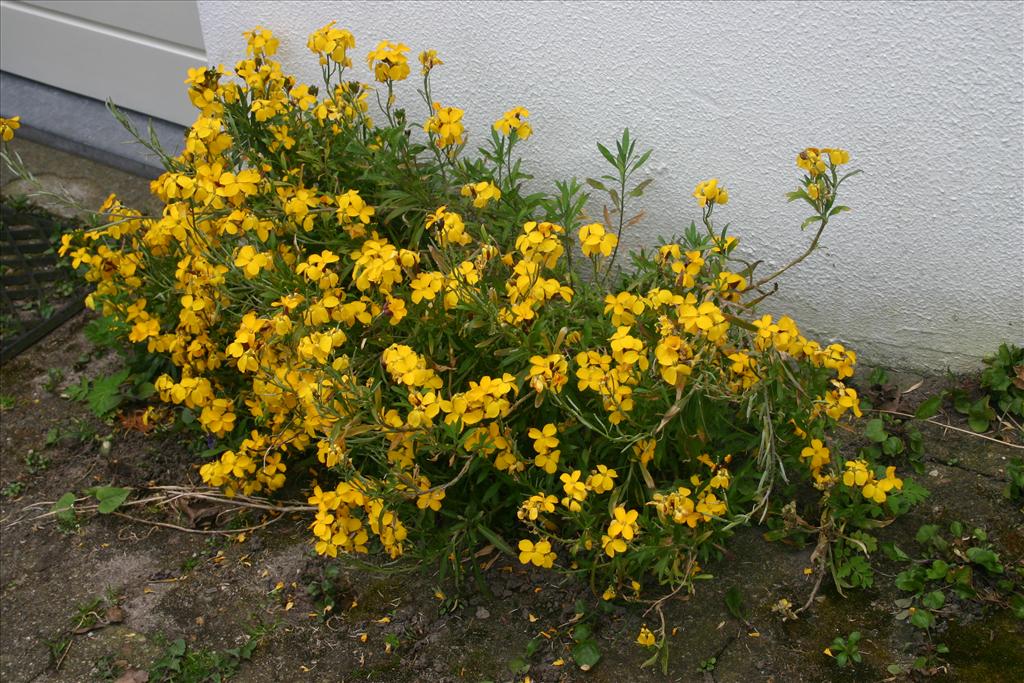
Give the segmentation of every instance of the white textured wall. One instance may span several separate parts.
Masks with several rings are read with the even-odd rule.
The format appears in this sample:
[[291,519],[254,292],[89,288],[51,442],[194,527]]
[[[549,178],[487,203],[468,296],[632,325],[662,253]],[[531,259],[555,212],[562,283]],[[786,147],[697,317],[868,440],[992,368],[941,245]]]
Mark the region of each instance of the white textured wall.
[[[447,63],[435,73],[435,99],[466,109],[467,130],[479,141],[506,107],[528,106],[536,133],[523,147],[540,181],[602,172],[595,141],[611,142],[626,125],[641,143],[656,150],[648,169],[656,180],[641,205],[649,216],[627,239],[628,246],[647,244],[679,230],[700,214],[689,194],[698,180],[716,175],[730,191],[730,204],[719,211],[743,238],[746,249],[775,266],[799,251],[810,237],[797,229],[807,209],[786,203],[782,194],[796,184],[795,153],[804,146],[846,147],[865,174],[850,181],[843,202],[855,208],[832,225],[824,238],[825,249],[785,276],[773,309],[790,312],[807,331],[851,344],[869,361],[907,367],[969,369],[1002,341],[1024,342],[1024,3],[759,3],[301,2],[199,1],[204,40],[211,62],[231,66],[245,54],[241,32],[261,23],[281,37],[285,68],[312,83],[320,79],[316,61],[304,46],[308,33],[335,18],[357,36],[357,61],[382,38],[408,43],[412,60],[421,49],[436,48]],[[398,90],[410,111],[419,111],[415,77]]]

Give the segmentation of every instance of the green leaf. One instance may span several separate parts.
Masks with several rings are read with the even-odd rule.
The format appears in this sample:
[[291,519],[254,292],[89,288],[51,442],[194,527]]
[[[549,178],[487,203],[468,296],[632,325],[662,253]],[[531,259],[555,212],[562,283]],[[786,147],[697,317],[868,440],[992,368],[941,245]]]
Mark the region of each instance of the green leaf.
[[580,623],[572,630],[572,638],[577,642],[582,642],[591,639],[592,632],[590,627],[585,623]]
[[905,447],[902,439],[897,436],[890,436],[884,440],[882,446],[883,452],[888,455],[896,455],[902,452]]
[[919,609],[910,617],[910,623],[918,628],[927,629],[934,625],[935,618],[931,612],[924,609]]
[[90,490],[91,495],[95,496],[99,502],[98,508],[98,512],[102,514],[109,514],[115,511],[127,498],[131,491],[130,488],[106,486],[107,487],[97,487]]
[[725,593],[725,603],[728,610],[733,617],[740,621],[746,621],[742,595],[738,587],[733,586]]
[[829,217],[839,214],[844,212],[851,211],[850,207],[841,205],[833,208],[829,213]]
[[96,379],[92,382],[87,396],[87,400],[90,410],[98,417],[103,417],[119,406],[123,399],[120,389],[121,384],[127,379],[130,373],[127,369],[114,374]]
[[476,528],[487,540],[509,556],[516,556],[517,554],[501,536],[484,526],[481,525]]
[[915,537],[915,539],[918,543],[923,544],[933,540],[938,536],[939,530],[939,525],[929,524],[927,525],[922,525],[919,529]]
[[933,560],[932,564],[927,573],[927,578],[930,580],[941,580],[945,578],[949,570],[949,565],[944,561],[940,559]]
[[572,649],[572,656],[574,661],[581,669],[585,671],[589,670],[599,662],[601,658],[601,653],[596,643],[592,640],[588,640],[576,644]]
[[67,492],[60,497],[54,504],[50,510],[55,513],[56,518],[61,522],[69,523],[74,522],[76,516],[73,506],[77,496],[72,492]]
[[924,573],[922,569],[918,568],[913,568],[902,572],[897,575],[894,583],[898,589],[908,592],[916,592],[921,590],[924,586]]
[[940,590],[936,590],[928,593],[922,598],[922,604],[930,609],[940,609],[945,603],[945,594]]
[[906,561],[910,559],[906,553],[892,542],[886,542],[881,544],[881,549],[886,556],[891,560],[896,561]]
[[807,218],[801,223],[800,229],[803,230],[808,226],[817,221],[821,221],[821,217],[819,215],[815,215]]
[[606,186],[598,180],[593,178],[587,178],[585,182],[589,185],[595,189],[606,192],[608,191]]
[[1015,618],[1024,620],[1024,595],[1019,594],[1015,594],[1009,599],[1010,606],[1014,614]]
[[508,661],[508,669],[514,674],[525,674],[529,672],[530,668],[530,664],[523,656],[518,656]]
[[940,392],[939,394],[928,399],[919,405],[915,413],[914,418],[923,420],[930,418],[937,414],[941,406],[943,400],[945,396],[945,392]]
[[644,191],[653,181],[653,179],[646,179],[637,185],[636,187],[629,191],[628,195],[631,197],[638,197],[642,196]]
[[968,412],[968,423],[972,430],[979,433],[987,431],[989,427],[990,420],[995,418],[994,410],[989,406],[989,397],[985,396],[977,401],[970,405]]
[[988,549],[977,547],[972,547],[967,550],[967,556],[973,564],[977,564],[983,567],[988,571],[992,573],[999,574],[1003,573],[1004,569],[1000,563],[998,554]]
[[886,441],[888,435],[885,429],[883,420],[879,418],[875,418],[868,421],[864,433],[867,438],[874,442],[879,443]]
[[974,432],[981,433],[988,431],[989,425],[989,419],[984,416],[977,416],[973,415],[968,417],[968,424]]
[[143,382],[136,387],[134,394],[134,399],[143,400],[150,398],[155,392],[155,385],[150,382]]
[[640,158],[634,163],[630,172],[634,172],[640,168],[645,164],[652,154],[653,150],[648,150],[642,154]]
[[601,143],[597,143],[597,146],[600,152],[609,163],[617,168],[618,166],[618,162],[614,155],[603,145]]

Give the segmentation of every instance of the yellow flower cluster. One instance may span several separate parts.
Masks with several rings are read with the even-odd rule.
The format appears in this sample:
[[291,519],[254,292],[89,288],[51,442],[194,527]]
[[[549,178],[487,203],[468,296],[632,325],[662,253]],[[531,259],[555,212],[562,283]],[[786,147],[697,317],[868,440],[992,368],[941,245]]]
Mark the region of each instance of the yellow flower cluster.
[[598,255],[609,257],[618,243],[618,237],[606,231],[603,225],[599,223],[591,223],[581,227],[579,231],[579,239],[582,252],[589,257],[594,257]]
[[895,466],[887,466],[884,478],[878,479],[865,460],[849,460],[844,464],[845,470],[842,476],[842,481],[845,486],[851,488],[855,487],[860,489],[861,494],[866,498],[880,504],[886,501],[888,492],[894,489],[902,489],[903,481],[895,475]]
[[[436,149],[417,158],[405,134],[416,132],[391,109],[392,85],[410,76],[406,45],[384,41],[367,55],[367,63],[389,96],[381,105],[389,126],[379,129],[368,116],[369,85],[340,79],[356,39],[332,22],[310,34],[307,45],[323,65],[324,88],[299,83],[271,59],[280,46],[270,30],[248,31],[248,56],[234,67],[238,83],[227,84],[223,67],[190,70],[186,83],[198,116],[186,136],[184,150],[150,186],[165,207],[159,216],[144,216],[111,198],[102,208],[108,225],[63,239],[61,250],[96,288],[88,302],[114,321],[128,340],[168,363],[154,385],[161,400],[185,410],[219,453],[199,469],[204,481],[231,494],[273,493],[313,462],[311,531],[318,554],[406,552],[411,534],[431,534],[435,522],[463,514],[467,502],[510,518],[481,517],[480,525],[524,525],[535,537],[517,542],[520,562],[550,569],[560,553],[604,567],[651,556],[639,547],[675,554],[689,581],[696,550],[731,512],[733,486],[724,451],[753,456],[727,445],[777,418],[755,408],[791,374],[799,374],[809,390],[788,392],[794,426],[778,444],[794,462],[807,461],[815,479],[836,468],[823,441],[828,425],[849,413],[860,415],[857,393],[842,382],[852,376],[857,356],[840,344],[821,345],[804,337],[789,317],[748,320],[744,301],[759,285],[748,270],[729,271],[735,237],[663,245],[643,264],[643,275],[616,277],[614,289],[572,278],[565,253],[574,236],[594,266],[614,261],[620,239],[604,224],[544,212],[542,201],[527,206],[509,162],[462,161],[458,155],[466,139],[462,110],[432,103],[424,128]],[[528,110],[516,106],[494,123],[496,158],[532,135]],[[890,470],[882,480],[847,463],[843,481],[877,502],[901,483]],[[699,184],[694,195],[710,221],[711,206],[729,201],[716,179]],[[834,166],[849,159],[836,149],[805,154],[812,169],[824,154]],[[425,79],[442,60],[427,50],[419,57]]]
[[808,147],[796,156],[797,166],[806,171],[812,178],[822,174],[831,166],[833,167],[848,163],[850,156],[848,151],[841,149]]
[[728,191],[723,187],[719,187],[718,180],[713,178],[709,180],[700,182],[696,187],[692,195],[698,200],[698,204],[702,207],[712,204],[726,204],[728,201]]
[[510,136],[514,133],[518,140],[526,140],[532,133],[532,128],[530,124],[527,120],[529,116],[529,111],[522,107],[516,107],[506,112],[493,125],[494,129],[505,136]]
[[424,131],[431,135],[437,147],[444,149],[460,145],[464,142],[464,127],[462,122],[463,110],[453,107],[443,107],[437,102],[433,102],[434,115],[427,119],[424,125]]
[[410,49],[406,45],[399,43],[393,43],[389,41],[381,41],[374,50],[367,55],[367,63],[377,81],[384,83],[399,81],[403,80],[409,76],[410,70],[405,54]]
[[331,61],[343,67],[351,67],[352,63],[347,53],[348,49],[354,49],[356,45],[354,36],[347,30],[333,27],[337,22],[333,21],[309,35],[307,47],[318,56],[321,65],[326,65]]

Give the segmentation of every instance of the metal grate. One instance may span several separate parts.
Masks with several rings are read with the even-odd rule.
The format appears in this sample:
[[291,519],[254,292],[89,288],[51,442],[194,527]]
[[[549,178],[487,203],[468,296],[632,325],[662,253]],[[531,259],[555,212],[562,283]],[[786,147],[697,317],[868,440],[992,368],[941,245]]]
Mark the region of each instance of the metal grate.
[[89,288],[82,285],[68,265],[59,262],[56,252],[60,236],[68,227],[51,215],[30,209],[19,209],[3,203],[0,207],[0,338],[0,362],[6,362],[31,346],[83,309],[83,300]]

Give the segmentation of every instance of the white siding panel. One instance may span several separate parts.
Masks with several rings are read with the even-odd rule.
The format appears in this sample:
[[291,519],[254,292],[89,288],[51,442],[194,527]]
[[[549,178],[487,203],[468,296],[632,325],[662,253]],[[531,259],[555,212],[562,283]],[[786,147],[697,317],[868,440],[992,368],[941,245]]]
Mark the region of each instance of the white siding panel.
[[69,15],[107,26],[122,29],[202,51],[204,47],[197,6],[195,0],[148,0],[140,2],[109,0],[24,0],[24,4]]
[[0,69],[50,85],[102,100],[111,99],[120,106],[185,125],[194,122],[196,112],[189,102],[184,83],[188,68],[206,65],[205,53],[201,50],[59,13],[24,3],[5,1],[0,3]]

